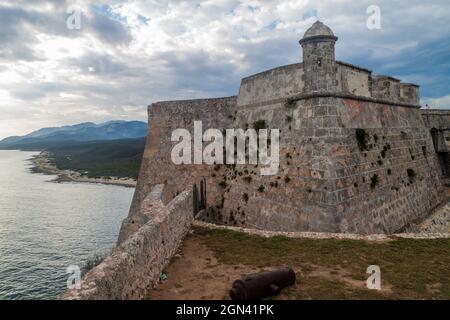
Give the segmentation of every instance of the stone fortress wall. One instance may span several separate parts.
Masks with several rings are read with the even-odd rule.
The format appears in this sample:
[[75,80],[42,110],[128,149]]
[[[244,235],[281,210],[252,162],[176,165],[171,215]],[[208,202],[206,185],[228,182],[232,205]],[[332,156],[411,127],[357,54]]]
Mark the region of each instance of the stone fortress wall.
[[440,166],[442,175],[446,177],[446,178],[450,177],[450,110],[423,110],[422,117],[426,127],[430,130],[433,142],[434,148],[436,152]]
[[87,273],[81,281],[81,288],[66,291],[60,298],[66,300],[107,300],[144,299],[160,279],[160,274],[169,263],[191,226],[193,220],[192,209],[192,192],[186,191],[178,195],[166,205],[162,201],[164,185],[157,185],[141,203],[140,213],[148,218],[146,222],[126,239],[107,257],[102,262]]
[[187,128],[193,136],[193,120],[202,119],[204,130],[208,128],[231,128],[233,123],[232,108],[236,103],[236,97],[225,98],[162,102],[153,104],[149,108],[149,131],[137,185],[129,215],[122,225],[118,242],[121,243],[140,227],[148,221],[148,217],[144,216],[141,211],[142,202],[156,185],[162,184],[165,186],[162,195],[162,199],[166,203],[185,190],[192,190],[193,183],[197,183],[204,177],[208,177],[208,201],[212,203],[219,202],[222,191],[217,179],[211,178],[211,165],[175,165],[171,159],[171,151],[174,144],[171,140],[172,132],[179,128]]
[[[441,186],[436,158],[429,132],[423,126],[420,111],[416,109],[363,101],[356,99],[329,97],[314,97],[297,101],[290,111],[282,102],[259,107],[255,110],[238,112],[238,126],[248,119],[266,119],[269,127],[281,129],[281,162],[279,174],[272,177],[260,176],[255,168],[248,166],[236,166],[236,170],[227,170],[225,178],[230,187],[225,192],[224,216],[226,224],[239,225],[269,230],[346,232],[361,233],[391,233],[400,231],[407,223],[426,216],[428,211],[441,202]],[[355,131],[361,127],[368,140],[364,150],[360,150]],[[408,169],[412,170],[414,177],[408,177]],[[251,176],[250,184],[243,178]],[[242,197],[243,193],[248,195],[247,201]]]
[[[441,131],[450,128],[442,118],[448,119],[449,113],[433,114],[433,119],[427,120],[419,105],[419,87],[388,76],[375,75],[369,70],[335,60],[334,49],[337,38],[327,26],[318,21],[305,34],[300,43],[303,49],[303,62],[276,68],[242,79],[238,97],[153,103],[149,108],[149,133],[137,189],[128,218],[145,223],[146,219],[139,219],[141,202],[156,184],[165,184],[163,200],[167,202],[205,177],[207,185],[207,205],[205,220],[220,224],[278,231],[313,231],[359,233],[392,233],[399,232],[425,218],[444,200],[443,183],[445,162],[436,150],[434,138],[430,133],[432,123],[439,122]],[[280,166],[278,174],[271,176],[260,176],[258,165],[174,165],[170,159],[171,149],[175,144],[170,141],[171,132],[177,128],[185,128],[192,132],[194,120],[202,120],[204,130],[211,128],[226,129],[251,128],[262,121],[268,129],[280,129]],[[135,231],[124,223],[119,244]]]
[[[276,68],[242,79],[238,96],[221,98],[157,102],[148,107],[149,131],[137,186],[128,217],[123,221],[116,249],[100,264],[83,277],[80,290],[68,290],[61,299],[141,299],[147,296],[190,228],[194,218],[193,185],[206,180],[207,208],[198,215],[205,221],[215,224],[195,223],[210,227],[230,228],[254,234],[327,238],[384,239],[383,234],[428,230],[432,232],[447,232],[450,212],[443,186],[450,173],[450,110],[419,110],[419,87],[388,76],[375,75],[369,70],[334,60],[334,46],[337,39],[329,28],[317,21],[305,34],[300,43],[303,49],[303,62]],[[203,133],[207,128],[228,129],[262,127],[280,130],[280,166],[276,175],[261,176],[258,165],[197,164],[175,165],[171,159],[171,151],[176,142],[171,142],[172,131],[181,128],[189,130],[193,137],[193,127],[196,120],[202,121]]]

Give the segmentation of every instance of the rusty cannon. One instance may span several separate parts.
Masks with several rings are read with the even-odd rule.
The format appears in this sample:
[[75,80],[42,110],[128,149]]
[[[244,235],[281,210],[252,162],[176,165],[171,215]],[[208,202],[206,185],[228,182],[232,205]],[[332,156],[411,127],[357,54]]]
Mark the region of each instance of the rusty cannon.
[[229,292],[230,298],[233,300],[258,300],[273,295],[279,294],[282,288],[295,284],[296,276],[292,268],[288,267],[285,267],[278,270],[249,275],[235,281],[234,282]]

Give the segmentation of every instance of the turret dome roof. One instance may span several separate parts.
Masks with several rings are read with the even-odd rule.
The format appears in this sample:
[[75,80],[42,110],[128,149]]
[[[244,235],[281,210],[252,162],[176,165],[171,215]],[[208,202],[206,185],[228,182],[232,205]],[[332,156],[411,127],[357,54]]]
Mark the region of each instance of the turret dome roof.
[[334,36],[334,34],[331,29],[320,21],[316,21],[305,33],[303,39],[311,37],[322,36]]

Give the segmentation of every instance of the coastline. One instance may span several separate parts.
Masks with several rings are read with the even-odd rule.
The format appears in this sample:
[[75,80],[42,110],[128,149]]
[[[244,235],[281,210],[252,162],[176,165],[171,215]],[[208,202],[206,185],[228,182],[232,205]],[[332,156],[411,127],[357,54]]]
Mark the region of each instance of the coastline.
[[29,159],[33,165],[31,169],[32,173],[41,173],[51,175],[57,175],[58,177],[52,181],[60,183],[63,182],[95,183],[109,185],[114,185],[126,187],[136,187],[137,181],[131,178],[105,177],[97,178],[93,178],[85,176],[78,172],[70,170],[61,170],[56,167],[50,160],[50,155],[47,151],[43,151]]

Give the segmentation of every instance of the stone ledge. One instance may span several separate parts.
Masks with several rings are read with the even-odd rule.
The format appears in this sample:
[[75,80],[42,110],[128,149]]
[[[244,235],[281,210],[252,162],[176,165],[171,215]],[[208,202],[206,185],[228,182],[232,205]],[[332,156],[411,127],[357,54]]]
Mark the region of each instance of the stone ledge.
[[450,115],[450,109],[421,109],[423,115]]
[[422,239],[427,239],[450,238],[450,233],[404,233],[387,235],[385,234],[378,234],[364,235],[356,234],[338,233],[316,232],[297,232],[275,231],[268,231],[256,229],[218,225],[210,223],[194,220],[193,225],[210,229],[216,229],[229,230],[246,233],[252,235],[256,235],[264,237],[284,236],[290,238],[322,239],[347,239],[356,240],[379,241],[388,241],[397,237],[401,238]]
[[336,60],[336,63],[353,69],[364,71],[368,73],[372,73],[373,71],[369,69],[357,66],[343,61]]
[[147,107],[149,111],[153,106],[158,106],[163,105],[166,107],[171,105],[175,105],[177,106],[181,104],[190,104],[194,103],[197,104],[214,103],[235,101],[237,98],[236,94],[235,96],[219,97],[208,98],[190,99],[171,100],[163,101],[158,101],[153,103]]
[[395,106],[407,107],[411,108],[420,109],[421,107],[420,105],[416,105],[402,102],[398,101],[392,101],[384,99],[369,97],[353,95],[353,94],[342,92],[315,92],[313,93],[301,94],[291,97],[292,99],[297,100],[301,100],[315,98],[329,97],[358,100],[367,102],[371,102],[381,104],[385,104]]
[[313,93],[304,93],[296,95],[286,98],[281,98],[255,103],[236,106],[239,110],[243,109],[259,107],[267,105],[282,103],[286,102],[289,99],[296,101],[311,99],[316,98],[335,98],[350,99],[381,104],[402,107],[412,108],[416,109],[420,109],[422,107],[419,105],[410,104],[398,101],[391,101],[384,99],[375,98],[371,97],[359,96],[348,93],[342,92],[315,92]]
[[242,78],[241,83],[244,84],[253,80],[257,78],[271,73],[272,72],[284,71],[287,70],[297,68],[303,68],[303,63],[292,63],[294,64],[285,65],[277,67],[272,68],[246,77]]

